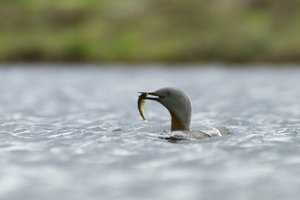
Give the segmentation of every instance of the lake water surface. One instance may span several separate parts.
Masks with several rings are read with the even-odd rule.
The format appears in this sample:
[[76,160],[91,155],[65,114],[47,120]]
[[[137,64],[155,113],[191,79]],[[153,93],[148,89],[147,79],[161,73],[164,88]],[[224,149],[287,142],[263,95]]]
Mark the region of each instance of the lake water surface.
[[[182,66],[176,68],[157,66],[136,66],[129,68],[125,66],[99,66],[50,66],[36,67],[18,65],[10,66],[1,66],[0,71],[0,199],[7,200],[23,199],[34,200],[51,200],[55,199],[72,200],[115,199],[136,200],[140,199],[153,200],[211,199],[234,200],[252,199],[277,200],[285,199],[294,200],[300,199],[300,68],[285,67],[281,68],[248,67],[244,69],[218,66],[202,66],[201,68]],[[229,135],[202,140],[189,139],[173,143],[160,138],[169,136],[170,117],[167,111],[156,102],[146,102],[146,116],[149,122],[143,122],[137,110],[137,92],[155,90],[167,86],[181,87],[189,96],[193,107],[192,130],[200,130],[210,127],[224,127],[231,131]]]

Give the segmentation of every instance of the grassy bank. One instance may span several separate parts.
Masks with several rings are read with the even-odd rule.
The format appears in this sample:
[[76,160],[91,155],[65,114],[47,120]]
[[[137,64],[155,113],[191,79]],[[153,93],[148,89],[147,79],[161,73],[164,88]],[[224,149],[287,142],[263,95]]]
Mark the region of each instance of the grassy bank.
[[207,61],[236,62],[300,62],[300,0],[295,0],[286,1],[274,0],[259,1],[255,0],[242,1],[238,0],[227,0],[223,1],[213,0],[143,0],[64,0],[0,0],[0,61],[64,61],[123,62],[151,62],[156,61],[165,62],[203,62]]

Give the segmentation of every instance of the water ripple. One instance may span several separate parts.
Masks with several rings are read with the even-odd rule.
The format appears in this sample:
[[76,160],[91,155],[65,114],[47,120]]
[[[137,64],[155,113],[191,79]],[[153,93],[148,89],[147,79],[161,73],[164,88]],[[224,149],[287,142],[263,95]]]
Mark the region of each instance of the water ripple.
[[[194,69],[127,69],[120,68],[110,69],[91,68],[81,69],[64,68],[42,69],[30,68],[24,69],[18,68],[12,69],[2,68],[0,75],[2,81],[0,103],[0,167],[0,199],[100,199],[174,199],[217,199],[221,196],[225,199],[295,199],[299,198],[300,130],[299,112],[300,86],[299,80],[300,70],[296,69],[275,70],[210,68]],[[180,87],[187,91],[193,103],[192,130],[215,130],[229,130],[230,134],[203,140],[190,139],[173,142],[163,139],[172,135],[169,130],[170,122],[169,115],[162,106],[154,103],[146,103],[148,120],[147,124],[141,120],[136,109],[137,91],[151,90],[170,85]]]

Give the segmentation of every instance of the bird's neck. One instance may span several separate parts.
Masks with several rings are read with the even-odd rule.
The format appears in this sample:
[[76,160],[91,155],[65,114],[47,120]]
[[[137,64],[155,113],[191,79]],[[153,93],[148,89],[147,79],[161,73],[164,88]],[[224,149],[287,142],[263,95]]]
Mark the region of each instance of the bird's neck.
[[175,113],[170,112],[171,116],[171,131],[189,131],[190,129],[189,124],[186,124],[174,114]]

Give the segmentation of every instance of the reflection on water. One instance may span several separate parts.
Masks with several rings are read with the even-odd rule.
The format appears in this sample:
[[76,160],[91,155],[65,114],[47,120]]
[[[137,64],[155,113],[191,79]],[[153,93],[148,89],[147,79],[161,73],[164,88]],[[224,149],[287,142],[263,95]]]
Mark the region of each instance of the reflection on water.
[[[129,69],[122,67],[107,69],[89,67],[79,68],[59,68],[1,68],[0,73],[1,83],[0,88],[0,155],[0,199],[168,199],[218,199],[221,195],[223,199],[299,199],[300,153],[300,69],[265,69],[187,68],[177,69],[163,68]],[[170,119],[166,110],[160,105],[154,102],[146,102],[147,123],[141,120],[136,107],[137,91],[154,90],[166,86],[180,87],[189,94],[193,107],[192,130],[200,130],[204,127],[224,127],[233,133],[222,137],[215,137],[203,140],[176,140],[169,132]]]

